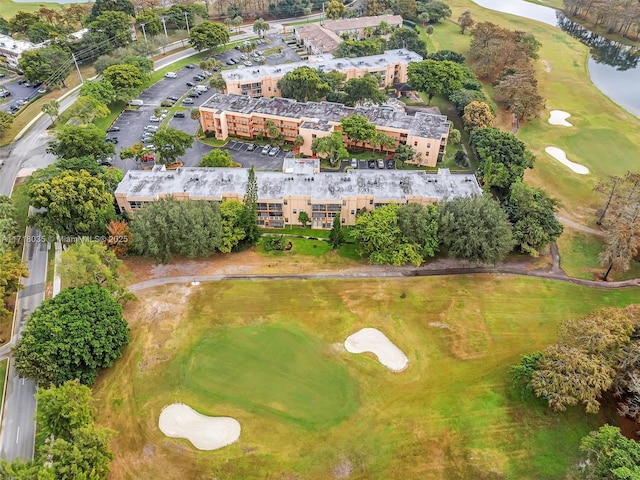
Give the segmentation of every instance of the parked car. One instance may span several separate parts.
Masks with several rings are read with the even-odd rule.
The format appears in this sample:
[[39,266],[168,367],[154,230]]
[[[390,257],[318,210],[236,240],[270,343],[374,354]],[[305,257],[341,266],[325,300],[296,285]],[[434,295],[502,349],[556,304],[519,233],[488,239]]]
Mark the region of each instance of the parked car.
[[7,74],[1,73],[0,74],[0,78],[4,78],[6,75]]
[[180,97],[179,95],[171,95],[173,96],[168,96],[167,99],[175,101],[178,101]]
[[276,156],[277,154],[280,150],[280,148],[276,146],[269,151],[268,155],[272,157]]
[[15,105],[14,105],[10,107],[9,112],[9,113],[13,115],[13,114],[17,113],[20,109],[20,107]]
[[351,161],[351,167],[355,169],[359,168],[358,167],[358,162],[356,158],[352,158]]
[[177,78],[177,73],[173,72],[168,72],[165,74],[165,78],[168,78],[173,79]]
[[45,88],[39,88],[37,91],[38,94],[45,94],[47,91],[47,89]]
[[105,140],[105,142],[109,142],[114,144],[118,144],[118,137],[106,137]]
[[175,105],[175,101],[173,100],[166,99],[162,101],[160,105],[163,107],[171,107]]
[[155,151],[155,145],[151,144],[149,144],[144,146],[144,149],[147,150]]
[[194,98],[186,98],[181,102],[186,105],[191,105],[195,103],[196,102],[192,99]]
[[386,160],[386,163],[387,169],[395,169],[395,161],[392,159],[388,159],[390,160]]
[[238,50],[240,50],[240,45],[236,45],[234,48]]
[[175,112],[173,116],[175,118],[185,118],[185,112],[181,111],[177,111],[179,112]]
[[143,106],[144,103],[143,100],[137,99],[135,99],[128,102],[129,107],[130,106],[136,106],[138,107]]
[[112,126],[105,131],[108,133],[114,132],[118,132],[120,131],[120,127],[116,126]]
[[10,90],[2,89],[0,91],[0,98],[2,98],[9,97],[11,94]]
[[247,151],[254,151],[256,147],[256,145],[254,144],[249,144],[247,148]]
[[192,98],[198,98],[200,96],[200,92],[194,90],[189,93],[189,97]]
[[371,169],[375,169],[376,166],[376,162],[373,160],[369,160],[368,163],[368,168]]
[[253,65],[252,62],[248,61],[245,61],[243,64],[248,67],[252,66]]
[[145,132],[155,132],[159,130],[159,127],[155,125],[147,125],[144,129]]
[[186,66],[185,64],[185,68],[190,69],[194,69],[196,68],[195,65],[191,64],[187,64]]
[[197,75],[193,77],[193,80],[197,81],[195,82],[199,82],[203,80],[204,80],[205,77],[200,75]]
[[377,160],[377,166],[379,169],[383,169],[385,168],[385,164],[383,160],[382,159],[378,159],[380,160]]
[[186,86],[190,87],[194,87],[197,85],[193,82],[186,82]]
[[154,115],[152,115],[149,120],[150,122],[157,123],[161,121],[162,120],[161,118]]
[[232,59],[228,59],[230,60],[226,61],[226,64],[230,66],[235,65],[235,61],[232,60]]
[[210,72],[205,70],[200,74],[206,78],[211,77],[213,75],[212,72]]
[[243,54],[241,54],[240,57],[240,59],[244,61],[247,60],[247,56]]
[[264,146],[261,152],[262,155],[264,155],[268,154],[271,148],[271,146],[269,145],[265,145],[267,146]]
[[27,81],[23,79],[19,80],[18,80],[17,84],[20,85],[22,85],[26,83]]

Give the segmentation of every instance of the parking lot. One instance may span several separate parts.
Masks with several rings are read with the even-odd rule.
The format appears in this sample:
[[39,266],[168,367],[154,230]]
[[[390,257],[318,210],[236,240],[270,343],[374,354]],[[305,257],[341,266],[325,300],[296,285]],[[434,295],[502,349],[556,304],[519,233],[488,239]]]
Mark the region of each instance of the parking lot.
[[252,166],[257,170],[270,171],[282,171],[283,160],[287,152],[281,150],[273,157],[261,153],[263,148],[261,145],[256,145],[255,150],[249,152],[247,149],[250,143],[241,142],[232,140],[228,142],[224,148],[228,150],[232,156],[235,162],[240,163],[243,167],[248,168]]
[[[132,160],[120,160],[119,155],[120,150],[141,141],[143,132],[147,125],[159,126],[163,124],[185,132],[191,135],[195,135],[199,126],[199,121],[190,119],[190,109],[200,107],[214,92],[210,90],[193,99],[194,103],[186,106],[181,102],[192,89],[186,85],[187,81],[196,83],[193,77],[201,71],[198,67],[191,69],[185,67],[176,71],[177,78],[164,78],[143,92],[138,98],[145,104],[135,109],[125,110],[114,123],[112,127],[118,127],[120,131],[108,133],[111,137],[117,137],[116,156],[113,161],[113,165],[126,171],[137,167]],[[150,122],[156,108],[161,108],[161,103],[169,96],[174,96],[180,99],[174,105],[185,112],[185,118],[174,118],[172,110],[167,113],[168,121],[156,122]],[[203,155],[210,151],[211,147],[194,140],[193,146],[189,149],[181,159],[186,166],[197,166]],[[206,84],[208,80],[204,80],[200,84]]]
[[39,87],[30,86],[26,86],[23,84],[18,84],[18,82],[24,81],[24,77],[13,74],[6,74],[6,76],[0,79],[0,89],[4,90],[5,89],[10,92],[10,96],[0,99],[0,101],[5,100],[4,102],[0,104],[0,110],[6,111],[10,111],[11,107],[16,106],[19,100],[32,100],[40,95],[38,92]]
[[[277,34],[267,36],[268,42],[255,46],[257,51],[261,52],[282,46],[282,52],[268,55],[265,58],[267,65],[275,65],[300,61],[300,56],[290,47],[283,41],[284,36]],[[215,58],[226,64],[229,59],[233,59],[240,64],[230,68],[246,68],[242,64],[241,56],[243,53],[236,49],[231,49],[215,56]],[[244,54],[251,61],[254,60],[250,53]],[[229,68],[225,65],[225,69]]]

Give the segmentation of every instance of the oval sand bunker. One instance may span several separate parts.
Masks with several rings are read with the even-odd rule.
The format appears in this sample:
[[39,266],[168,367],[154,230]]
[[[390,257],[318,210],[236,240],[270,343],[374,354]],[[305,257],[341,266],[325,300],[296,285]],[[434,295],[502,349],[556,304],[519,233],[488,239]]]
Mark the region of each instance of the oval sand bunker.
[[370,352],[374,354],[382,365],[395,372],[399,372],[407,368],[409,361],[405,354],[380,331],[374,328],[364,328],[346,338],[344,344],[345,348],[348,352],[357,354],[358,353]]
[[558,125],[570,127],[574,125],[569,122],[565,120],[571,116],[570,113],[560,110],[550,110],[550,117],[548,122],[553,125]]
[[573,162],[572,162],[567,159],[565,151],[559,148],[550,146],[545,148],[546,153],[547,153],[564,165],[571,169],[574,172],[582,175],[589,174],[589,169],[583,165]]
[[231,417],[211,417],[200,414],[187,405],[180,403],[176,403],[163,408],[159,418],[159,428],[166,436],[174,438],[187,438],[198,450],[215,450],[229,445],[237,441],[240,435],[241,429],[239,422]]

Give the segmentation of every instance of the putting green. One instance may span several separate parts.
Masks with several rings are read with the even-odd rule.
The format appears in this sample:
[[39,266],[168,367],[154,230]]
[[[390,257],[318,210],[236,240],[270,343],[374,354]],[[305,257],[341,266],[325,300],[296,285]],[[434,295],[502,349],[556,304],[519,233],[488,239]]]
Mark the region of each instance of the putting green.
[[295,328],[274,324],[211,331],[205,335],[188,351],[180,355],[168,368],[164,378],[177,380],[176,388],[189,391],[200,399],[203,406],[215,403],[229,403],[255,414],[268,415],[294,423],[308,429],[325,428],[337,424],[357,409],[356,388],[345,367],[331,357],[330,348],[326,343]]

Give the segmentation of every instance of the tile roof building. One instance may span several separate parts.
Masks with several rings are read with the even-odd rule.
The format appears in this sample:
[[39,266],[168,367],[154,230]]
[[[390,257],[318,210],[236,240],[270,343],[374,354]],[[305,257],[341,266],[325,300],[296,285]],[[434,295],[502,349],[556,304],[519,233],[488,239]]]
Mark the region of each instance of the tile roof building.
[[[444,155],[450,127],[446,116],[419,112],[412,116],[389,108],[379,107],[348,107],[341,104],[326,102],[313,102],[301,103],[290,99],[278,98],[252,98],[245,95],[233,95],[215,94],[200,107],[201,124],[203,132],[213,132],[216,138],[222,140],[232,136],[250,139],[258,137],[267,137],[269,126],[276,127],[288,142],[292,142],[299,134],[304,141],[300,149],[301,154],[312,156],[311,144],[315,138],[331,135],[335,131],[341,131],[340,123],[342,119],[354,114],[364,115],[375,126],[377,132],[382,132],[395,139],[395,144],[387,151],[395,151],[398,144],[407,144],[417,153],[409,163],[417,165],[434,167],[440,155]],[[367,143],[364,148],[372,148]]]
[[[264,227],[281,228],[287,225],[299,225],[298,214],[303,211],[308,214],[313,228],[330,228],[334,218],[339,212],[344,225],[354,225],[357,211],[363,209],[369,210],[391,202],[399,204],[414,203],[427,204],[464,196],[480,195],[482,191],[473,174],[451,174],[448,169],[440,169],[437,174],[422,171],[390,170],[381,171],[356,169],[345,172],[327,173],[296,173],[255,171],[258,188],[258,224]],[[207,201],[242,200],[246,189],[248,170],[235,168],[181,168],[174,171],[158,165],[149,171],[139,170],[127,172],[115,191],[115,198],[122,211],[133,212],[146,204],[168,196],[181,200],[203,200]]]
[[323,55],[315,58],[311,61],[303,61],[280,65],[266,66],[239,67],[231,70],[223,70],[221,74],[226,84],[226,93],[248,95],[254,97],[279,97],[281,93],[277,82],[288,73],[300,67],[311,67],[325,72],[336,71],[346,74],[346,80],[362,77],[368,74],[378,74],[381,80],[381,88],[396,83],[403,83],[408,81],[407,68],[410,62],[419,62],[423,60],[421,56],[409,50],[396,49],[387,51],[379,55],[355,58],[334,58],[330,55]]
[[317,55],[328,53],[333,53],[342,41],[340,37],[333,32],[325,29],[318,24],[309,24],[296,28],[296,37],[298,45],[304,46],[308,54]]

